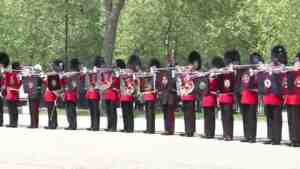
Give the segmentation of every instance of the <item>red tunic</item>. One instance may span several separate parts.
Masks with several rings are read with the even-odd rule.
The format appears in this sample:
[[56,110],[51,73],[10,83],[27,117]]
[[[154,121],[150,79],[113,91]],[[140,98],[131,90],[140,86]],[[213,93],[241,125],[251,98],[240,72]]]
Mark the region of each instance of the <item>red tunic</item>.
[[148,94],[149,93],[143,95],[143,97],[144,101],[153,102],[157,101],[156,100],[156,94],[154,93],[150,93]]
[[202,102],[202,106],[205,107],[215,107],[217,104],[217,98],[216,94],[218,89],[218,80],[216,79],[211,79],[210,78],[209,83],[208,91],[204,92]]
[[286,105],[300,105],[300,71],[292,71],[294,72],[289,72],[289,76],[290,75],[292,76],[286,79],[289,79],[288,84],[288,93],[285,97],[285,101],[284,101]]
[[19,73],[13,72],[6,72],[5,75],[5,79],[6,95],[6,100],[11,101],[17,101],[19,98],[19,90],[21,86],[22,83],[20,78],[18,74]]
[[[46,89],[43,97],[45,102],[54,102],[56,101],[58,97],[57,96],[54,92],[54,91],[49,90],[48,86],[48,82],[49,81],[45,80],[42,82],[46,85]],[[64,82],[62,79],[60,82],[61,86],[62,84],[63,86]]]
[[258,86],[258,82],[256,77],[255,76],[251,76],[248,70],[247,71],[246,69],[241,78],[242,89],[241,96],[241,104],[251,105],[255,105],[258,104],[258,91],[257,93]]
[[220,85],[220,94],[218,99],[220,104],[230,104],[230,105],[234,104],[234,95],[233,91],[234,87],[234,73],[226,73],[228,74],[224,74],[220,76],[219,75],[218,82]]
[[112,77],[112,86],[108,89],[107,90],[105,94],[105,100],[106,100],[110,101],[115,102],[119,101],[119,94],[118,92],[120,88],[120,79],[116,77]]
[[86,99],[91,100],[99,101],[100,99],[100,92],[96,89],[88,89],[86,92],[85,97]]

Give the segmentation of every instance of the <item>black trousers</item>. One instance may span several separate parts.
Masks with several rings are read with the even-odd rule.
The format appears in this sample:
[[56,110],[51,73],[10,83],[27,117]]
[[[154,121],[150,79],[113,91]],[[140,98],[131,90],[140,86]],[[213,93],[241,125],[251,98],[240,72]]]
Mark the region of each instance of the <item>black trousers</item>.
[[9,114],[9,126],[16,127],[17,127],[18,123],[18,109],[16,101],[7,101]]
[[255,105],[241,104],[241,112],[243,120],[243,126],[244,134],[244,138],[248,140],[254,140],[256,139],[257,127],[257,110],[258,106],[256,103]]
[[99,130],[100,126],[100,114],[99,101],[95,100],[88,100],[88,105],[90,113],[91,126],[90,128],[95,130]]
[[196,120],[195,107],[195,102],[193,101],[183,101],[182,104],[183,102],[182,108],[184,115],[185,131],[186,135],[191,136],[193,136],[195,132],[195,126],[196,128],[195,124]]
[[117,102],[113,102],[113,101],[106,100],[106,106],[107,122],[107,129],[112,131],[116,131],[117,129],[117,109],[116,111],[117,106]]
[[265,112],[267,119],[267,133],[268,139],[269,139],[274,143],[280,143],[282,135],[282,107],[280,106],[269,105],[265,105]]
[[291,142],[294,143],[300,143],[300,110],[300,105],[287,105],[288,120],[289,132],[289,137]]
[[34,128],[38,128],[39,124],[39,108],[40,102],[39,98],[35,98],[35,99],[30,98],[29,101],[29,105],[30,117],[31,121],[30,123],[30,127]]
[[202,108],[204,109],[204,130],[205,136],[210,137],[214,137],[215,135],[215,107],[206,107]]
[[153,102],[149,101],[146,101],[145,104],[145,108],[146,124],[146,131],[152,133],[156,132],[155,131],[155,104],[154,100]]
[[70,102],[66,102],[65,104],[66,108],[66,112],[67,118],[69,125],[68,129],[69,128],[75,130],[77,127],[77,118],[76,103]]
[[3,122],[4,116],[3,118],[4,113],[3,115],[4,111],[4,102],[3,98],[0,97],[0,126],[3,126]]
[[133,102],[131,101],[127,102],[121,102],[122,112],[123,110],[123,116],[124,130],[128,132],[133,132],[134,130],[134,119],[133,106]]
[[164,124],[165,132],[167,132],[173,134],[175,129],[175,117],[176,105],[167,104],[163,104],[165,105],[162,105],[162,108],[164,116]]
[[223,131],[223,137],[226,138],[232,139],[233,137],[233,120],[234,122],[233,115],[233,105],[227,104],[229,105],[225,104],[222,105],[221,106],[222,121]]
[[46,102],[47,109],[48,113],[48,128],[52,129],[56,129],[58,125],[57,118],[57,111],[56,107],[55,102]]

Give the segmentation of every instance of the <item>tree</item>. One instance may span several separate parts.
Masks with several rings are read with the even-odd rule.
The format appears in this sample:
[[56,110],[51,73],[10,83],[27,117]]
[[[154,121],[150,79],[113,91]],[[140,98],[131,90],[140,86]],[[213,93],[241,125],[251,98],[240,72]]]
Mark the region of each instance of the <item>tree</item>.
[[118,22],[120,17],[121,11],[123,8],[125,4],[125,0],[103,0],[105,9],[105,29],[103,38],[102,53],[101,51],[102,56],[106,58],[107,63],[112,63],[114,48],[115,50],[116,34],[117,36]]

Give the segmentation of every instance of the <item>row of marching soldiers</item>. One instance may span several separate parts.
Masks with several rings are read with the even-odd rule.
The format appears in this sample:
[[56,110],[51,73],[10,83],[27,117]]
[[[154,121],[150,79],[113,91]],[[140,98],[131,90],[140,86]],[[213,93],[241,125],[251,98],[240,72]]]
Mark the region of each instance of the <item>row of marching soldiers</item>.
[[196,131],[196,103],[200,103],[204,111],[204,131],[203,138],[215,138],[215,115],[218,108],[220,109],[223,128],[223,140],[228,141],[233,140],[233,133],[235,104],[239,105],[243,121],[244,137],[241,141],[252,143],[256,142],[258,105],[261,97],[267,121],[267,140],[263,143],[277,145],[281,143],[282,129],[282,116],[283,106],[287,108],[290,142],[290,146],[300,146],[300,69],[300,53],[295,57],[294,66],[287,67],[287,51],[283,46],[277,45],[271,49],[271,64],[265,64],[260,54],[252,53],[249,57],[249,65],[240,65],[240,53],[236,50],[229,50],[225,52],[224,57],[212,57],[209,71],[202,71],[200,54],[194,51],[188,56],[189,65],[184,67],[176,65],[174,59],[169,59],[165,67],[160,68],[159,60],[152,58],[146,72],[142,72],[142,64],[140,58],[136,55],[131,55],[126,65],[122,59],[117,59],[111,67],[106,66],[103,57],[95,57],[94,67],[88,71],[82,69],[78,59],[72,59],[70,63],[70,72],[64,72],[64,62],[60,60],[54,60],[52,67],[53,71],[42,76],[37,70],[24,73],[24,68],[15,62],[11,64],[11,69],[6,68],[9,64],[9,57],[4,53],[0,53],[0,64],[4,69],[1,80],[2,92],[0,115],[0,125],[3,125],[3,102],[5,98],[8,107],[10,122],[8,127],[17,127],[18,115],[17,103],[19,98],[19,90],[22,83],[24,91],[28,93],[31,122],[30,128],[38,128],[39,101],[42,96],[40,84],[45,84],[46,89],[43,95],[48,112],[48,129],[57,129],[57,101],[59,97],[63,98],[69,126],[65,129],[72,130],[77,129],[77,115],[76,108],[78,100],[78,83],[85,81],[86,85],[85,97],[87,100],[91,118],[91,126],[89,130],[98,131],[100,124],[100,112],[99,103],[101,99],[105,104],[108,123],[106,131],[117,132],[117,109],[121,107],[124,123],[124,132],[134,132],[134,107],[139,99],[143,103],[146,117],[146,133],[155,133],[155,106],[159,100],[164,116],[165,135],[173,135],[175,131],[175,113],[178,109],[180,101],[182,105],[182,110],[184,114],[185,132],[183,136],[192,137]]

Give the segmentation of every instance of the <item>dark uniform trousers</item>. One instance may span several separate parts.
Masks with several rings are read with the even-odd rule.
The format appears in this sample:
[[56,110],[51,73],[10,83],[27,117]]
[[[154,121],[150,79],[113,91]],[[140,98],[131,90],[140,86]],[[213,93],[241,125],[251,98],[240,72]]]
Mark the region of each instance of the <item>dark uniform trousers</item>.
[[203,108],[204,110],[204,130],[205,136],[210,137],[211,137],[211,138],[215,136],[215,107],[207,107]]
[[90,128],[95,130],[99,130],[100,126],[100,114],[99,101],[95,100],[88,100],[88,105],[90,113],[91,122],[91,126]]
[[155,102],[153,101],[146,101],[145,103],[145,107],[146,123],[146,131],[150,133],[154,133],[155,131]]
[[69,125],[68,129],[69,128],[75,130],[77,127],[77,116],[76,107],[76,103],[72,102],[67,102],[65,103],[66,105],[66,110],[67,118]]
[[223,137],[225,138],[232,139],[233,137],[233,119],[234,121],[233,116],[233,105],[229,104],[224,104],[222,105],[221,106],[222,121],[223,129]]
[[56,129],[58,125],[57,120],[57,111],[56,107],[55,102],[46,102],[47,109],[48,113],[48,128],[52,129]]
[[15,101],[7,101],[9,113],[9,126],[13,127],[17,127],[18,123],[18,111],[17,102]]
[[195,123],[196,119],[195,108],[195,102],[193,101],[183,101],[183,107],[182,107],[184,115],[185,130],[185,134],[189,136],[193,136],[195,132]]
[[4,117],[3,118],[4,108],[4,103],[2,102],[4,102],[3,98],[0,98],[0,126],[3,126],[3,119]]
[[162,106],[164,117],[164,125],[165,131],[171,134],[173,134],[175,129],[175,117],[176,105],[169,104],[165,104]]
[[40,102],[39,98],[29,98],[29,105],[30,117],[31,121],[30,123],[30,127],[34,128],[38,128],[39,124],[39,108]]
[[130,101],[126,102],[121,102],[121,106],[123,111],[123,116],[124,130],[127,132],[133,132],[134,130],[134,120],[133,105],[133,101]]
[[257,127],[257,109],[258,105],[257,104],[251,105],[246,104],[242,104],[241,107],[241,112],[243,120],[243,124],[244,138],[248,140],[254,140],[256,139]]
[[269,105],[265,105],[265,112],[267,119],[267,133],[268,139],[272,140],[273,143],[280,143],[282,135],[282,107],[280,106]]
[[299,144],[300,142],[300,106],[294,105],[288,105],[287,108],[288,116],[289,134],[290,141],[293,143],[295,143]]
[[107,129],[112,131],[116,131],[117,129],[117,109],[116,111],[117,106],[117,102],[106,100],[106,104],[107,118]]

